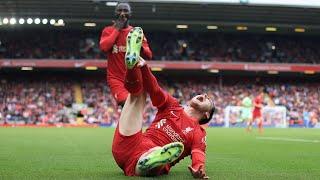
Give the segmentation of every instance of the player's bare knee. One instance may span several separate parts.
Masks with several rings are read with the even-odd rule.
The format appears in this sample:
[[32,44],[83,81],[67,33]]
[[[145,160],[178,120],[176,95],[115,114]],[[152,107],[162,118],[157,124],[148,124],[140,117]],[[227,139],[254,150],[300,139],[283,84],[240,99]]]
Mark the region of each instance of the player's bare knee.
[[131,128],[120,128],[119,126],[119,133],[124,136],[130,136],[135,134],[139,132],[140,130],[141,132],[141,128],[135,128],[137,129]]

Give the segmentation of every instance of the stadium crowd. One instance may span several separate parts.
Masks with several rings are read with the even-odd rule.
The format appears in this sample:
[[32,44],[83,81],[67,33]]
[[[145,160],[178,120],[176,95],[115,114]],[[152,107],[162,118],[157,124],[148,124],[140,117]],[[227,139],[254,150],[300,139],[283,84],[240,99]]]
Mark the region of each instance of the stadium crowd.
[[[96,124],[108,126],[113,126],[117,123],[121,110],[116,104],[112,97],[109,89],[103,80],[87,81],[80,82],[83,101],[83,104],[77,108],[74,105],[75,100],[73,87],[76,82],[54,81],[28,81],[8,80],[2,79],[0,89],[0,124],[6,123],[11,124],[57,124],[61,123],[76,124],[81,123]],[[211,125],[219,126],[223,126],[225,115],[224,111],[227,106],[241,106],[241,101],[247,94],[251,94],[252,99],[264,86],[268,93],[269,101],[265,101],[265,106],[273,106],[278,105],[285,106],[287,110],[287,122],[290,124],[299,124],[302,126],[313,126],[320,122],[320,91],[318,83],[308,84],[277,83],[261,86],[254,83],[246,83],[244,80],[237,83],[226,83],[223,85],[219,85],[216,80],[202,80],[196,79],[188,81],[179,80],[169,81],[165,78],[161,78],[161,83],[164,88],[175,97],[179,99],[182,104],[186,104],[188,99],[198,93],[204,92],[208,92],[208,95],[214,97],[215,103],[217,108],[217,112],[214,116]],[[145,123],[148,124],[153,120],[156,111],[148,100],[144,116]]]
[[[275,35],[268,35],[229,33],[210,33],[206,32],[198,33],[194,32],[190,33],[186,32],[145,32],[154,54],[153,60],[184,60],[207,61],[232,62],[250,62],[273,63],[320,63],[319,38],[311,36]],[[14,34],[10,31],[2,32],[2,36],[0,40],[0,58],[9,58],[18,59],[22,58],[33,59],[105,59],[105,54],[99,50],[99,44],[100,32],[72,31],[56,31],[53,33],[44,31],[34,32],[30,32],[28,36],[24,36],[25,31],[21,32],[17,30]],[[46,35],[50,33],[50,36]]]
[[60,82],[54,79],[47,81],[22,81],[16,80],[12,81],[10,80],[2,79],[0,83],[0,121],[5,122],[11,122],[21,124],[54,124],[59,122],[64,123],[71,123],[75,120],[70,112],[73,101],[74,102],[72,86],[71,82]]
[[111,94],[110,90],[104,81],[96,81],[96,82],[86,83],[82,83],[81,86],[83,98],[83,103],[87,105],[87,108],[82,109],[80,113],[84,117],[84,121],[88,123],[96,123],[100,124],[100,123],[107,126],[111,126],[115,124],[119,118],[120,113],[121,109],[117,106],[115,101]]

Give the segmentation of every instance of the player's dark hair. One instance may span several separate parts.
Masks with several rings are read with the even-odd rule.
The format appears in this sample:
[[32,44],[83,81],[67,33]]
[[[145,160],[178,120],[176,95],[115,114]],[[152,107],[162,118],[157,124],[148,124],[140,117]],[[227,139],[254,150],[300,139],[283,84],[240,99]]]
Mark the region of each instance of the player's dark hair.
[[212,118],[216,110],[215,106],[213,104],[213,106],[210,112],[209,118],[202,118],[199,122],[200,125],[208,123]]
[[129,7],[130,15],[132,12],[132,11],[130,3],[126,1],[118,1],[116,6],[115,9],[115,14],[116,12],[116,11],[119,5],[122,4],[127,4]]

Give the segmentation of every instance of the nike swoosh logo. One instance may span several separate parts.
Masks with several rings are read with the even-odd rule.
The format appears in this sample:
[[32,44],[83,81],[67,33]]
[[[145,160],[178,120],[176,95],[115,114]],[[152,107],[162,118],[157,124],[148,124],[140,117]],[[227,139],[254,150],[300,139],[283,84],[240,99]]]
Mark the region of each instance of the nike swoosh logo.
[[171,114],[178,118],[178,116],[176,114],[175,115],[173,111],[170,111]]

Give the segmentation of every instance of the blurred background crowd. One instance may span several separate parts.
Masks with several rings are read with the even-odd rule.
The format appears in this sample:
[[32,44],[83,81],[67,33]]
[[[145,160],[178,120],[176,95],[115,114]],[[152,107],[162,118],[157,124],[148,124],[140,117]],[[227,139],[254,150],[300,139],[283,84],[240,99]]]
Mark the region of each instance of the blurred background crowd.
[[[154,54],[153,60],[172,60],[187,61],[191,60],[200,61],[233,62],[248,62],[271,63],[308,63],[312,64],[319,63],[320,55],[320,38],[311,36],[305,37],[285,35],[272,35],[219,33],[191,32],[193,33],[183,32],[145,32]],[[50,37],[46,31],[30,32],[30,36],[23,36],[27,32],[18,30],[14,33],[10,32],[3,32],[3,37],[0,41],[0,58],[12,58],[17,59],[22,58],[29,59],[105,59],[106,56],[99,50],[99,44],[100,32],[72,31],[60,31],[50,32]]]
[[[11,124],[52,124],[65,123],[72,124],[85,123],[112,126],[116,125],[121,109],[116,104],[104,79],[70,80],[56,78],[39,80],[23,79],[1,79],[0,94],[0,122]],[[288,124],[298,124],[302,126],[315,125],[320,119],[320,87],[318,82],[310,83],[298,83],[284,82],[280,81],[271,83],[262,79],[256,79],[255,82],[249,81],[244,78],[239,81],[227,80],[223,84],[219,84],[216,78],[206,79],[192,78],[187,81],[177,78],[167,78],[160,76],[161,86],[180,101],[181,105],[187,105],[189,99],[196,94],[207,92],[209,96],[213,97],[217,108],[217,112],[214,116],[211,125],[224,126],[225,110],[227,106],[240,106],[243,99],[248,95],[253,100],[256,95],[263,89],[267,92],[265,97],[264,105],[272,107],[275,106],[284,106],[287,110],[287,120]],[[156,113],[156,109],[152,107],[149,99],[144,114],[145,125],[150,124]],[[76,87],[80,87],[81,91],[80,95],[82,100],[81,106],[75,107],[77,97],[76,92]]]

